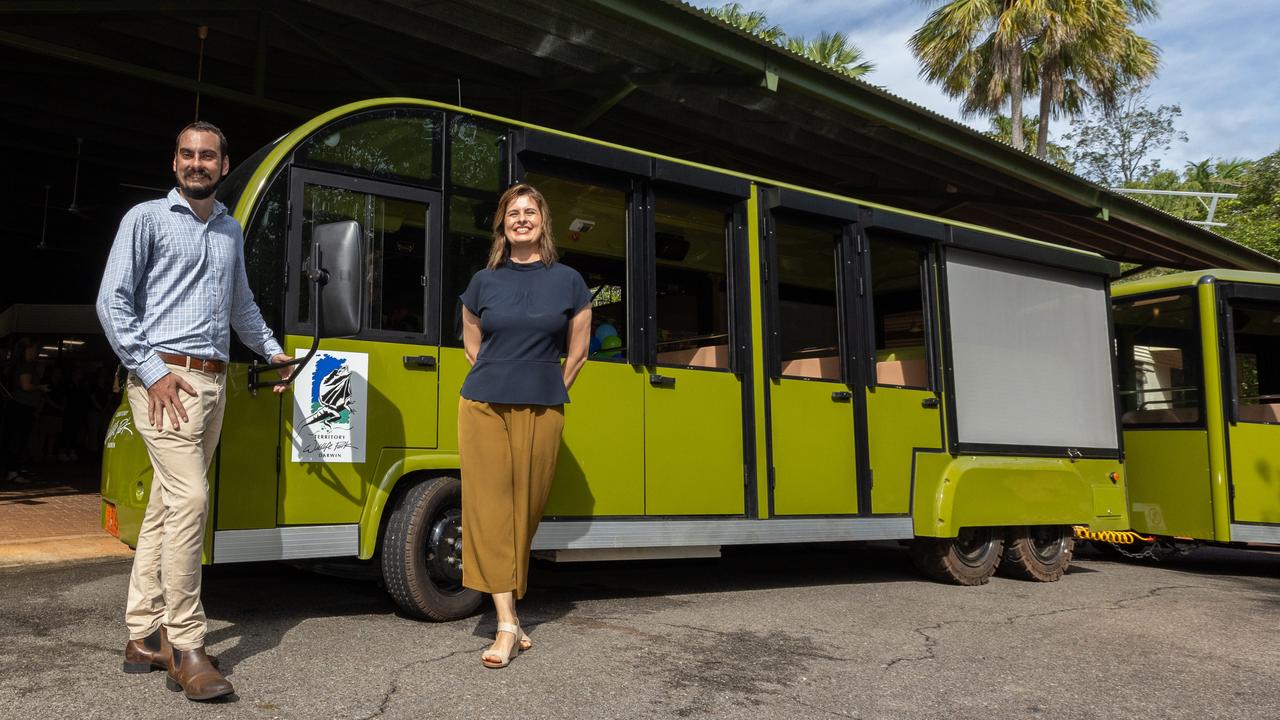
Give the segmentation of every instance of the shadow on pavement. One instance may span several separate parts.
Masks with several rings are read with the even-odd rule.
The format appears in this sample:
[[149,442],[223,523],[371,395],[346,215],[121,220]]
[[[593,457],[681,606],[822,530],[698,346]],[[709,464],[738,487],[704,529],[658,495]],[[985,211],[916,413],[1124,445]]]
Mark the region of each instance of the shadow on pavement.
[[[892,543],[848,544],[727,547],[720,559],[576,563],[559,564],[535,560],[531,569],[529,595],[519,604],[522,619],[530,630],[567,615],[583,600],[622,598],[646,600],[653,605],[683,605],[682,594],[897,582],[926,582],[915,573],[905,548]],[[376,579],[376,565],[352,563],[341,578],[330,570],[323,574],[282,563],[258,563],[232,566],[213,566],[204,568],[204,603],[208,618],[229,623],[210,632],[207,642],[212,645],[235,641],[229,648],[219,648],[224,668],[229,670],[241,661],[277,646],[288,631],[310,618],[355,615],[399,615],[399,611]],[[480,614],[459,622],[474,623],[473,634],[479,638],[491,638],[496,624],[491,604],[486,598]]]
[[1139,560],[1124,558],[1112,553],[1086,546],[1080,548],[1076,554],[1077,559],[1113,563],[1127,563],[1151,566],[1182,573],[1219,576],[1234,576],[1240,578],[1255,578],[1274,579],[1280,576],[1280,550],[1264,550],[1210,546],[1197,547],[1186,554],[1176,554],[1156,560],[1146,559]]
[[303,621],[317,617],[337,617],[353,615],[389,615],[395,612],[394,603],[376,582],[323,575],[281,563],[253,563],[230,566],[212,566],[204,568],[203,599],[208,619],[226,621],[228,625],[211,630],[205,642],[208,646],[235,639],[230,648],[218,648],[223,670],[230,671],[238,662],[278,646],[284,635]]

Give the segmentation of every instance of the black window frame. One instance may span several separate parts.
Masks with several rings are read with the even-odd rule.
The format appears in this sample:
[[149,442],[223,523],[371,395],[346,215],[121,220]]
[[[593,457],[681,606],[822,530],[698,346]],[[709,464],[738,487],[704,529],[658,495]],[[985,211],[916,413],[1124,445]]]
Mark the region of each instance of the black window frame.
[[[1047,244],[1031,243],[1000,235],[935,222],[942,234],[936,265],[942,365],[942,380],[947,391],[942,402],[945,410],[948,452],[955,457],[963,454],[999,456],[1123,460],[1125,451],[1121,406],[1117,392],[1119,379],[1110,284],[1109,280],[1119,275],[1119,263],[1100,257],[1080,253]],[[951,317],[948,286],[947,253],[951,248],[1084,274],[1100,276],[1107,305],[1112,397],[1117,448],[995,443],[962,442],[958,438],[958,419]]]
[[[852,245],[854,234],[853,226],[859,216],[859,207],[855,204],[786,189],[770,188],[763,192],[761,198],[761,220],[763,307],[765,317],[764,338],[764,362],[768,380],[787,379],[840,384],[852,389],[860,385],[857,368],[861,352],[856,339],[859,332],[850,326],[857,313],[851,311],[855,304],[851,296],[856,294],[857,281],[856,252]],[[776,241],[778,214],[802,224],[806,222],[829,227],[835,231],[832,238],[835,275],[837,337],[841,378],[834,380],[782,374],[781,319],[781,285]]]
[[1161,430],[1205,430],[1207,426],[1208,399],[1207,394],[1207,368],[1200,339],[1201,332],[1201,309],[1198,295],[1195,288],[1173,288],[1165,290],[1147,292],[1110,298],[1112,317],[1111,327],[1112,339],[1117,370],[1116,375],[1116,392],[1118,401],[1123,390],[1120,369],[1125,362],[1132,364],[1133,358],[1122,358],[1115,316],[1115,305],[1149,299],[1181,297],[1189,298],[1194,317],[1193,321],[1199,353],[1199,372],[1198,415],[1196,421],[1188,423],[1127,423],[1123,422],[1124,406],[1123,402],[1117,402],[1121,431]]
[[[243,233],[245,241],[242,252],[246,272],[248,276],[248,256],[254,249],[255,231],[265,209],[264,201],[275,188],[278,182],[282,185],[284,198],[284,214],[280,229],[281,241],[274,250],[278,264],[273,269],[282,275],[280,286],[274,297],[275,313],[263,313],[264,320],[277,339],[282,337],[286,324],[289,284],[289,258],[288,253],[291,215],[290,206],[289,168],[284,164],[276,170],[264,184],[262,192],[258,195]],[[233,331],[229,353],[232,362],[251,362],[261,358],[241,341],[237,333]],[[249,285],[256,304],[261,312],[263,299],[267,294],[258,292],[259,288]]]
[[[362,287],[361,330],[350,339],[430,346],[439,346],[440,324],[436,313],[432,313],[432,296],[436,294],[429,273],[429,267],[433,260],[432,246],[438,245],[442,230],[442,213],[443,194],[435,189],[419,186],[410,186],[367,177],[341,174],[295,166],[289,168],[289,215],[286,268],[291,280],[301,271],[291,266],[292,259],[302,257],[301,240],[304,186],[317,185],[395,199],[422,203],[427,206],[426,230],[423,275],[427,282],[422,286],[424,330],[420,333],[369,328],[369,306],[363,299],[367,288]],[[313,287],[308,283],[289,281],[286,288],[285,315],[285,334],[309,336],[315,333],[312,322],[298,319],[299,297],[302,286],[307,285],[312,295],[309,302],[313,308],[316,300]],[[362,233],[361,244],[362,264],[368,261],[368,251]]]
[[1280,425],[1276,422],[1241,420],[1239,416],[1239,394],[1236,345],[1233,314],[1235,301],[1274,303],[1280,313],[1280,287],[1245,283],[1222,283],[1217,287],[1219,338],[1218,347],[1222,350],[1221,369],[1222,398],[1224,413],[1228,423],[1233,426],[1242,422],[1254,425]]
[[[886,212],[874,212],[858,226],[859,246],[865,253],[865,266],[866,288],[864,304],[865,326],[867,330],[867,386],[874,388],[893,388],[926,391],[939,395],[941,390],[938,368],[937,307],[934,284],[937,263],[939,242],[927,226],[916,224],[930,222],[906,216],[899,216],[918,223],[888,224],[884,222]],[[879,383],[876,367],[876,351],[875,278],[872,267],[873,254],[871,240],[894,243],[914,251],[917,256],[926,369],[926,387]]]
[[[445,169],[448,159],[446,138],[449,128],[449,116],[443,109],[412,105],[385,105],[362,110],[341,117],[319,128],[297,143],[289,153],[289,165],[293,167],[414,187],[424,187],[440,190],[446,179]],[[300,152],[312,141],[326,133],[381,116],[404,111],[419,112],[425,115],[430,114],[440,117],[439,131],[433,139],[432,148],[433,155],[437,160],[433,165],[433,177],[425,179],[396,174],[378,174],[367,170],[300,156]]]
[[[651,367],[732,373],[743,378],[745,368],[749,366],[749,358],[744,356],[749,350],[750,325],[748,316],[743,314],[743,305],[748,302],[743,286],[747,268],[745,257],[748,243],[746,221],[748,199],[724,192],[721,188],[687,184],[691,177],[686,175],[683,182],[666,179],[655,179],[647,184],[647,231],[645,235],[645,269],[651,273],[645,288],[646,302],[650,312],[646,314],[652,322],[652,329],[643,348],[646,364]],[[658,362],[657,357],[657,270],[655,231],[658,195],[667,192],[679,193],[673,200],[721,208],[724,214],[727,341],[729,349],[729,367],[710,367]]]
[[[623,255],[626,290],[624,294],[624,314],[627,320],[625,330],[624,347],[626,354],[625,358],[587,357],[590,362],[620,362],[635,366],[643,364],[637,356],[636,350],[644,346],[636,344],[644,334],[636,315],[643,304],[644,285],[638,283],[645,275],[637,272],[635,256],[646,243],[635,242],[643,222],[642,199],[644,190],[639,179],[614,170],[611,165],[592,162],[578,162],[576,158],[537,154],[522,153],[520,141],[511,142],[513,149],[514,183],[525,182],[529,172],[564,180],[611,188],[623,193],[625,218],[625,246]],[[565,248],[557,247],[558,252],[566,252]]]
[[437,343],[440,347],[462,348],[461,340],[446,342],[446,326],[452,327],[453,317],[445,318],[444,314],[448,299],[444,297],[444,269],[451,224],[452,201],[455,191],[452,173],[452,135],[454,122],[466,120],[499,133],[499,186],[496,192],[498,198],[512,183],[512,128],[508,125],[465,113],[450,112],[445,115],[442,150],[443,162],[442,173],[443,189],[441,201],[441,231],[428,245],[428,315],[436,321]]

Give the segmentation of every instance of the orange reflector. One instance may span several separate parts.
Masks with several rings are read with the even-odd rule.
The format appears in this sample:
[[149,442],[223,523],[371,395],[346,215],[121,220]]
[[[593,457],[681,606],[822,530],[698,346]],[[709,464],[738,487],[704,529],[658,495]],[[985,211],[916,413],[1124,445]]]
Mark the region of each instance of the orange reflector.
[[1114,472],[1109,473],[1109,478],[1113,483],[1117,483],[1120,477],[1120,473],[1112,471]]
[[119,534],[118,517],[116,507],[112,504],[104,501],[105,515],[104,526],[107,532],[113,536],[118,538]]

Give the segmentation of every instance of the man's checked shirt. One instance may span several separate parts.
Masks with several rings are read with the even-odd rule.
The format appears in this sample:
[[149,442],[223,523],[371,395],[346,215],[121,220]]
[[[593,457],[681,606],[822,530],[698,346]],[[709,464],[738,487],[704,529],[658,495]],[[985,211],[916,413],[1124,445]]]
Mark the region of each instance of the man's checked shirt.
[[201,222],[175,187],[166,198],[136,205],[124,216],[112,247],[97,300],[97,313],[108,340],[125,367],[149,387],[170,371],[156,353],[165,352],[205,359],[228,360],[231,327],[248,347],[268,359],[282,351],[253,299],[244,268],[242,230],[223,204],[216,201],[208,222]]

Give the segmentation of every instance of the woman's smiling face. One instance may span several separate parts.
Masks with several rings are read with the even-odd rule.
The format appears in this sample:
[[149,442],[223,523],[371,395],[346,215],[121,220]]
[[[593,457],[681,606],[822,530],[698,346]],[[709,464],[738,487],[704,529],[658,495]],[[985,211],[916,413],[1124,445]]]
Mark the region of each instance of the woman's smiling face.
[[536,250],[542,235],[542,214],[536,201],[528,195],[517,196],[508,206],[504,218],[504,233],[512,250]]

